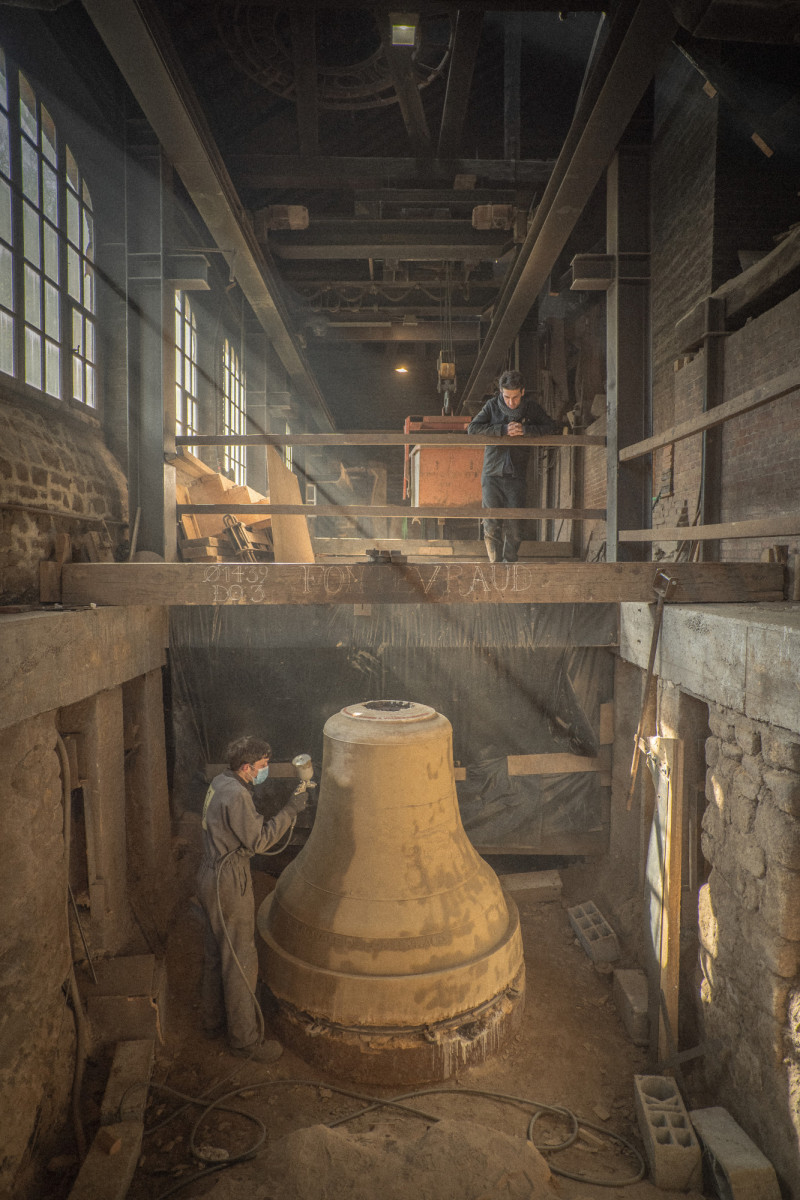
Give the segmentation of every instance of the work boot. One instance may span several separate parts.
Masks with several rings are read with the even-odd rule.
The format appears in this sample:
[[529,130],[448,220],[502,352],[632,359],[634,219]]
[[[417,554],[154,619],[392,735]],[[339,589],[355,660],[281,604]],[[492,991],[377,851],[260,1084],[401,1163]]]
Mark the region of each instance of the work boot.
[[498,560],[498,552],[500,548],[498,541],[496,539],[486,536],[484,540],[488,556],[489,563],[496,563]]
[[271,1040],[260,1043],[254,1043],[250,1046],[231,1048],[229,1053],[234,1056],[246,1059],[260,1065],[268,1065],[277,1061],[283,1053],[283,1048],[279,1042]]

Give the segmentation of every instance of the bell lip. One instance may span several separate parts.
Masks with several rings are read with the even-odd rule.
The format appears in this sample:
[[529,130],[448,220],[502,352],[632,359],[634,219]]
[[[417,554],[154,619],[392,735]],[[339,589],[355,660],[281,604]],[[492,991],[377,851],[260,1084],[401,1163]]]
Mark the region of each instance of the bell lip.
[[348,1026],[371,1025],[383,1027],[417,1024],[416,1016],[424,1014],[426,1022],[444,1021],[491,998],[509,986],[525,965],[519,912],[513,899],[506,895],[509,921],[505,931],[495,944],[476,956],[461,963],[412,973],[370,975],[316,966],[298,958],[275,941],[267,926],[267,916],[274,892],[265,898],[257,913],[258,945],[261,978],[265,980],[279,1004],[287,1002],[315,1017],[321,1017]]
[[340,710],[340,714],[355,720],[366,720],[387,723],[408,723],[426,721],[439,715],[432,707],[418,702],[390,699],[370,700],[347,705]]

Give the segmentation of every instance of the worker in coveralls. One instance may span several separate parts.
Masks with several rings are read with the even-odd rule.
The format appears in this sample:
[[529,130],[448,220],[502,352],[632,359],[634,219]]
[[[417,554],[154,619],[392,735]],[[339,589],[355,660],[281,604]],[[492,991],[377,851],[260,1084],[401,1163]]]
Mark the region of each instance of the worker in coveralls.
[[[467,433],[496,437],[499,445],[485,446],[481,480],[483,508],[522,508],[526,506],[526,482],[529,448],[522,446],[514,447],[512,439],[524,436],[542,436],[559,431],[560,427],[533,399],[526,398],[523,377],[518,371],[507,371],[499,378],[499,392],[488,400],[466,429]],[[521,522],[514,520],[493,519],[483,520],[485,544],[490,562],[516,562],[521,538]]]
[[198,896],[204,912],[204,963],[202,983],[202,1013],[204,1032],[211,1038],[221,1035],[227,1028],[231,1053],[262,1063],[274,1062],[282,1053],[281,1044],[275,1041],[263,1041],[263,1020],[256,1006],[257,954],[254,938],[254,899],[249,859],[273,846],[290,828],[307,803],[306,782],[301,782],[286,805],[270,821],[260,816],[255,807],[252,789],[267,778],[271,746],[258,737],[242,737],[227,747],[228,768],[213,779],[205,798],[203,812],[203,855],[197,878]]

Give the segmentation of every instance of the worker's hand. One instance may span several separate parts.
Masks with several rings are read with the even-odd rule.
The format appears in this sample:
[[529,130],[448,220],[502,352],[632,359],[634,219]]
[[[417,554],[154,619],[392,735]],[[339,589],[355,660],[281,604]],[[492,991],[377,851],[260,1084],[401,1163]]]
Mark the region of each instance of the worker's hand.
[[521,422],[510,422],[507,427],[507,435],[512,437],[524,435],[524,428]]
[[295,789],[290,799],[289,804],[294,810],[296,814],[303,812],[307,806],[308,802],[308,789],[317,787],[313,781],[302,781]]

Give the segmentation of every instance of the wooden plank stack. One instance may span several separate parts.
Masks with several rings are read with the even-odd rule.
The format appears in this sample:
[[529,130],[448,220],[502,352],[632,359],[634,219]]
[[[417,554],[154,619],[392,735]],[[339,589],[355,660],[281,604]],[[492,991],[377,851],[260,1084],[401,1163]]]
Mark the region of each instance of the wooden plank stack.
[[[176,499],[179,504],[202,503],[233,503],[246,505],[268,502],[268,498],[245,485],[237,485],[225,476],[214,471],[193,454],[183,448],[175,461],[176,473]],[[240,558],[243,552],[235,546],[227,532],[223,515],[183,514],[179,520],[179,548],[183,561],[194,563],[232,561]],[[250,513],[244,508],[231,514],[240,524],[240,533],[248,548],[248,561],[273,561],[273,548],[270,517]]]

